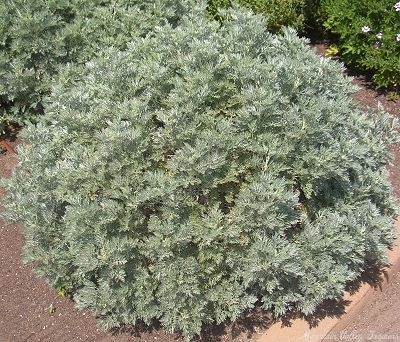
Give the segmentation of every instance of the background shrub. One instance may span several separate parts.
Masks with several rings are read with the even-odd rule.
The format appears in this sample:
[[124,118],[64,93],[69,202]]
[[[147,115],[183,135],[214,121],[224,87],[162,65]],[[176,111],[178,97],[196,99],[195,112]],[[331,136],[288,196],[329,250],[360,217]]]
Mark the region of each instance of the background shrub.
[[264,18],[236,9],[223,24],[208,20],[201,8],[184,17],[177,28],[166,25],[144,38],[132,38],[126,50],[109,49],[85,67],[73,65],[63,71],[46,106],[45,114],[37,125],[29,125],[21,132],[24,143],[19,152],[21,162],[12,179],[3,182],[8,190],[6,218],[24,222],[26,236],[25,261],[34,263],[37,274],[47,278],[52,286],[71,291],[78,306],[92,309],[106,328],[139,320],[149,323],[156,317],[167,330],[181,330],[188,339],[199,332],[203,323],[219,323],[228,318],[234,320],[260,300],[264,309],[272,309],[277,316],[295,309],[309,315],[323,299],[341,296],[346,283],[360,276],[366,262],[386,262],[386,246],[391,246],[394,238],[393,208],[385,166],[389,154],[387,144],[394,138],[389,118],[385,113],[365,115],[349,97],[353,89],[349,81],[341,76],[342,66],[317,56],[292,30],[285,29],[282,36],[266,33]]
[[233,4],[238,4],[252,10],[256,13],[263,14],[268,18],[267,25],[268,29],[274,32],[280,31],[283,26],[290,26],[300,31],[302,31],[304,27],[304,22],[305,0],[208,0],[208,11],[213,18],[219,20],[223,19],[218,11],[220,9],[228,8]]
[[305,36],[309,38],[314,41],[317,40],[321,40],[324,38],[325,34],[322,24],[321,15],[321,0],[305,0],[304,9],[304,32]]
[[43,112],[43,97],[48,95],[53,77],[68,63],[84,63],[95,56],[98,51],[108,46],[112,46],[123,49],[133,36],[143,36],[155,26],[168,22],[174,25],[178,22],[180,16],[186,9],[186,0],[74,0],[68,1],[46,0],[5,0],[0,2],[0,125],[6,121],[22,122],[27,119],[32,119]]
[[357,0],[321,0],[321,6],[322,14],[324,17],[324,26],[331,32],[338,35],[342,58],[348,64],[359,68],[373,72],[373,80],[378,87],[397,87],[400,85],[400,2],[398,5],[399,11],[396,11],[395,4],[395,0],[391,1],[387,0],[365,1]]

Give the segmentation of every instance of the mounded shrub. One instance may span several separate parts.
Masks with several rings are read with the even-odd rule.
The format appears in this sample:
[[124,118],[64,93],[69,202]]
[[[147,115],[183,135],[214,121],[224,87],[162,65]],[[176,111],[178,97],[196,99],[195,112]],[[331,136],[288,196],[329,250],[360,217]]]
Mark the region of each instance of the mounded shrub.
[[5,121],[12,121],[21,123],[26,120],[31,120],[43,112],[43,98],[49,94],[52,80],[67,63],[85,63],[96,55],[98,51],[112,45],[123,50],[132,37],[145,35],[155,26],[167,22],[176,25],[181,15],[187,11],[187,0],[73,0],[68,1],[46,0],[2,0],[0,4],[0,132]]
[[304,14],[306,9],[304,0],[208,0],[208,11],[212,18],[219,20],[224,20],[219,10],[228,8],[233,5],[238,4],[252,10],[256,13],[263,14],[268,18],[267,25],[268,29],[274,32],[278,32],[285,26],[290,26],[300,31],[304,30]]
[[71,293],[79,308],[88,307],[94,311],[105,328],[142,320],[147,323],[157,318],[167,330],[180,330],[188,339],[199,333],[203,324],[234,320],[258,302],[278,316],[295,309],[309,315],[325,298],[336,298],[343,293],[346,283],[359,277],[368,262],[385,263],[386,248],[394,242],[394,209],[385,168],[389,155],[387,144],[395,138],[390,117],[383,113],[363,113],[350,96],[354,87],[342,75],[342,65],[316,56],[310,47],[291,30],[285,29],[282,36],[265,32],[265,19],[238,9],[229,12],[231,19],[221,24],[208,20],[201,8],[186,16],[177,28],[166,25],[157,29],[155,35],[132,39],[125,51],[109,49],[85,67],[73,66],[63,72],[46,106],[45,114],[36,126],[30,124],[22,132],[23,146],[19,149],[20,164],[12,179],[4,182],[9,194],[5,201],[7,219],[24,222],[26,241],[23,260],[34,263],[37,274],[46,277],[51,285]]
[[344,61],[348,64],[373,73],[373,80],[377,87],[398,87],[400,84],[400,2],[385,0],[368,1],[354,0],[321,0],[321,12],[324,19],[324,26],[331,32],[338,35],[341,55]]

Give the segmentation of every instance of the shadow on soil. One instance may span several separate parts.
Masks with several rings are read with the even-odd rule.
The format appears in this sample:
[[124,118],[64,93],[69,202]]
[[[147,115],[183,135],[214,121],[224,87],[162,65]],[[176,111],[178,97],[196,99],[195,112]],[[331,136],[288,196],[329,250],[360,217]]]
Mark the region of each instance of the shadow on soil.
[[[346,300],[341,297],[336,299],[328,299],[319,305],[314,313],[310,315],[306,315],[296,312],[291,313],[280,318],[283,326],[291,326],[294,319],[303,319],[308,323],[310,328],[316,327],[324,319],[328,317],[331,318],[339,318],[344,314],[347,307],[351,302],[351,300]],[[388,274],[383,264],[374,262],[368,263],[370,264],[365,265],[363,274],[357,279],[352,282],[348,283],[345,289],[350,295],[354,295],[364,284],[367,284],[373,288],[381,290],[384,283],[389,281]]]
[[[352,301],[341,298],[336,299],[328,299],[318,306],[316,311],[310,315],[305,315],[299,312],[291,312],[283,317],[275,318],[271,313],[261,309],[260,306],[248,311],[240,318],[233,322],[228,321],[222,324],[204,326],[200,337],[196,338],[194,342],[218,342],[243,341],[254,340],[254,336],[259,334],[265,331],[274,324],[279,323],[283,326],[288,327],[292,325],[294,320],[301,319],[306,321],[310,328],[316,327],[324,318],[340,318],[345,312],[346,308]],[[363,284],[367,284],[376,289],[381,289],[384,282],[388,282],[388,275],[382,264],[370,264],[365,267],[365,272],[356,280],[350,283],[346,287],[346,291],[351,294],[356,293]],[[113,335],[127,334],[140,338],[143,334],[158,333],[162,332],[162,328],[159,322],[155,321],[150,327],[142,323],[132,326],[125,326],[111,331]],[[179,334],[169,335],[169,340],[182,341],[185,339]]]
[[347,285],[346,290],[348,292],[352,295],[356,293],[360,288],[363,284],[367,284],[376,289],[382,290],[382,284],[389,282],[389,277],[388,273],[385,269],[385,265],[374,263],[370,263],[365,266],[365,270],[359,279],[352,282]]
[[21,127],[17,125],[11,125],[11,124],[6,126],[4,132],[0,132],[0,154],[15,154],[14,148],[8,143],[10,142],[15,142],[17,138],[18,133],[21,129]]
[[[218,325],[207,325],[203,327],[201,336],[194,339],[193,342],[212,342],[247,341],[257,334],[269,328],[276,320],[272,318],[272,314],[259,308],[255,308],[246,312],[243,317],[238,319],[234,322],[228,321]],[[123,335],[128,335],[136,337],[142,337],[146,335],[154,333],[158,335],[163,333],[161,325],[158,321],[154,321],[152,325],[149,326],[143,323],[136,324],[135,326],[129,326],[127,325],[119,328],[115,328],[110,331],[114,336]],[[168,340],[183,341],[185,340],[181,334],[176,333],[168,335]]]

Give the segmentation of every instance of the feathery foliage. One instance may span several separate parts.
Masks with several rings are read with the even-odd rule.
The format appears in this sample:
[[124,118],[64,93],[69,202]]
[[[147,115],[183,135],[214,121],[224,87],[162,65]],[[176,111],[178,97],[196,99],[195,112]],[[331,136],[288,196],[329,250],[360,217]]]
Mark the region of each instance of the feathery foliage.
[[349,96],[353,90],[350,81],[342,76],[342,65],[318,56],[289,28],[281,36],[265,32],[265,18],[236,8],[229,11],[230,19],[221,24],[208,20],[201,6],[183,17],[179,26],[164,25],[148,36],[132,38],[125,51],[109,48],[84,67],[73,65],[63,71],[46,106],[46,113],[36,126],[30,124],[22,132],[24,145],[20,150],[21,164],[12,179],[5,182],[9,195],[5,202],[7,219],[23,221],[26,235],[25,261],[35,263],[36,272],[48,279],[52,286],[70,290],[78,306],[92,308],[106,328],[142,320],[148,323],[155,318],[168,330],[181,331],[189,339],[200,332],[203,324],[235,319],[259,300],[265,309],[272,309],[278,316],[295,309],[309,315],[323,299],[341,296],[346,283],[360,276],[366,262],[386,262],[386,249],[394,241],[393,206],[385,165],[389,158],[387,146],[394,138],[390,117],[383,113],[364,114]]
[[169,23],[175,26],[179,21],[180,16],[188,10],[188,1],[182,0],[72,0],[68,1],[46,0],[2,0],[0,6],[0,132],[5,121],[22,122],[26,120],[33,120],[43,112],[43,98],[48,95],[52,80],[67,63],[85,63],[106,47],[111,46],[123,49],[133,36],[143,36],[152,30],[154,26]]

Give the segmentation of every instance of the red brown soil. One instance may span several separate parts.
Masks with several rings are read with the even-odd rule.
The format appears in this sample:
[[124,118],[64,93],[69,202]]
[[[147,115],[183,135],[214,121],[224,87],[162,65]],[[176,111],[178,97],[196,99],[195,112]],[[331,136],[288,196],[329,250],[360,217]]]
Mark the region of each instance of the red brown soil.
[[[162,342],[183,341],[179,335],[166,333],[156,326],[149,328],[143,326],[129,327],[111,332],[103,332],[97,326],[94,318],[88,311],[75,309],[73,301],[68,298],[61,297],[42,279],[35,277],[31,265],[24,265],[21,261],[21,254],[24,242],[22,225],[9,225],[0,220],[0,342],[45,341],[88,341],[121,342],[158,341]],[[332,332],[332,339],[326,340],[367,341],[393,341],[400,340],[400,316],[398,310],[400,306],[400,272],[395,274],[382,290],[375,291],[362,308],[344,318]],[[256,340],[258,334],[268,328],[272,323],[267,314],[254,314],[234,325],[230,324],[206,329],[201,340],[205,342],[218,341],[224,342],[233,341],[238,342]],[[363,76],[356,76],[353,81],[361,88],[353,97],[364,106],[375,108],[380,101],[386,111],[400,118],[400,100],[390,102],[386,93],[380,93],[373,89],[370,82]],[[400,198],[400,171],[397,166],[400,162],[400,147],[393,148],[394,158],[389,168],[394,194]],[[0,154],[0,178],[10,177],[13,168],[18,161],[17,156],[7,147],[7,152]],[[329,308],[329,301],[321,311],[321,317],[313,316],[317,325],[318,319],[328,315],[340,316],[346,303],[335,302],[335,308]],[[19,142],[9,136],[6,141],[13,149]],[[1,201],[4,194],[0,187],[0,210],[2,210]],[[319,50],[325,48],[320,45]]]
[[348,315],[339,322],[327,335],[323,341],[325,342],[336,341],[354,341],[361,342],[368,341],[372,342],[385,341],[400,341],[400,325],[399,320],[400,316],[398,310],[400,303],[400,272],[395,272],[383,289],[377,289],[372,292],[366,294],[367,298],[362,300],[362,305],[354,310],[355,312],[350,311]]

